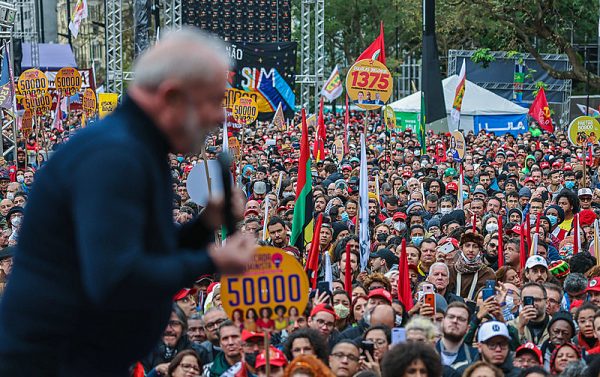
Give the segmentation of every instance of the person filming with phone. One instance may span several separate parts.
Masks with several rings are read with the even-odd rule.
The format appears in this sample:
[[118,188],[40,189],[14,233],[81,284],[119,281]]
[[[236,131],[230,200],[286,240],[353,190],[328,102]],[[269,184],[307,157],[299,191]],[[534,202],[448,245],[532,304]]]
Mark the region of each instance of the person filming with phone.
[[528,282],[521,289],[522,308],[517,318],[508,323],[518,329],[520,339],[522,343],[531,342],[540,347],[549,337],[548,326],[550,321],[546,311],[547,294],[545,287],[541,284],[533,282]]

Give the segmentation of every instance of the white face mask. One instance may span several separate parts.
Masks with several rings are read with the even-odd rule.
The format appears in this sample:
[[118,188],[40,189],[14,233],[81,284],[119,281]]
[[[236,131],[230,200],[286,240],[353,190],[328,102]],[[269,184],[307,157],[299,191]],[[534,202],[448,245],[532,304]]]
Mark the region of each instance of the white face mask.
[[498,224],[494,223],[489,223],[487,224],[486,225],[486,230],[489,234],[490,233],[494,232],[498,230]]
[[11,220],[11,224],[15,227],[21,226],[20,225],[22,221],[22,217],[20,216],[14,216]]
[[24,182],[24,176],[20,175],[16,177],[17,182],[22,183]]
[[440,211],[441,214],[444,215],[448,214],[452,212],[452,208],[441,208]]
[[14,200],[15,194],[16,193],[8,192],[7,193],[7,199],[12,200]]

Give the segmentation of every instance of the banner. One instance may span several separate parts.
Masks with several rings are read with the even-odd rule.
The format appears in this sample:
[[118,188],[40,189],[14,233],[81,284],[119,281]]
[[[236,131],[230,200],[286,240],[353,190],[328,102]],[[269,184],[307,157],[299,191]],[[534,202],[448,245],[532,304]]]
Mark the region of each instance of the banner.
[[589,116],[581,116],[574,119],[569,125],[567,135],[569,140],[573,145],[580,146],[586,146],[589,144],[598,145],[600,134],[600,124],[597,119]]
[[[295,83],[296,49],[298,44],[294,42],[276,43],[254,43],[232,43],[226,46],[228,54],[235,63],[235,69],[229,73],[228,81],[231,88],[249,93],[258,105],[259,115],[259,120],[264,121],[272,119],[277,108],[281,104],[285,116],[289,118],[293,117],[296,97],[293,91]],[[236,92],[227,94],[227,96],[240,94]]]
[[526,114],[518,114],[516,115],[499,115],[477,116],[474,117],[474,133],[476,134],[482,130],[489,132],[493,132],[497,135],[504,135],[508,133],[513,134],[515,137],[528,131],[528,124]]
[[100,120],[109,114],[114,111],[118,104],[118,94],[114,93],[98,93],[98,111]]
[[337,64],[328,79],[325,83],[320,94],[324,97],[330,102],[334,101],[334,100],[342,95],[343,89],[339,72]]

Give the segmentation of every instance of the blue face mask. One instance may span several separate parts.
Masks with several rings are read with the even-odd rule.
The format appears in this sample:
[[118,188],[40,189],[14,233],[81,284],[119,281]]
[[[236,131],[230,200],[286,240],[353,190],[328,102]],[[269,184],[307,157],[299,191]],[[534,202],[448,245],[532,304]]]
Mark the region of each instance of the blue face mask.
[[346,222],[349,220],[349,216],[347,212],[343,212],[341,216],[341,221]]
[[420,247],[421,244],[424,238],[423,236],[414,236],[410,238],[412,242],[415,246]]
[[177,159],[177,161],[181,163],[182,162],[184,161],[184,157],[178,156]]
[[557,217],[558,216],[550,215],[546,215],[550,221],[552,226],[556,225],[558,220]]
[[573,189],[575,185],[575,182],[573,181],[566,181],[565,183],[565,187],[568,189]]

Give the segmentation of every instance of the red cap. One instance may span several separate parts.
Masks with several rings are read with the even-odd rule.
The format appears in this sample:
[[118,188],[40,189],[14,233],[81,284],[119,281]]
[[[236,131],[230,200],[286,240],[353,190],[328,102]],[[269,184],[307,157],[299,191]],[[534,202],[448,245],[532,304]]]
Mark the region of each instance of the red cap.
[[545,161],[543,161],[540,166],[542,169],[546,169],[550,167],[550,166],[549,162]]
[[446,191],[453,190],[457,192],[458,192],[458,187],[457,183],[453,182],[449,182],[446,187]]
[[410,263],[408,265],[408,269],[411,270],[412,270],[418,273],[418,266],[416,264]]
[[532,352],[537,358],[540,364],[543,364],[543,359],[541,350],[533,343],[532,342],[528,342],[524,344],[523,344],[516,349],[515,355],[517,356],[525,352]]
[[310,318],[314,316],[320,312],[325,312],[331,314],[331,316],[332,314],[337,321],[338,317],[335,311],[331,305],[327,304],[320,304],[315,306],[312,310],[310,314]]
[[531,177],[527,177],[524,181],[524,183],[526,183],[530,182],[535,183],[535,180]]
[[207,294],[210,294],[213,290],[216,285],[220,284],[220,281],[215,281],[211,283],[210,283],[208,287],[207,288]]
[[557,161],[552,164],[552,168],[559,168],[561,167],[561,163]]
[[259,214],[258,210],[250,208],[251,209],[247,209],[244,213],[244,217],[249,216],[247,215],[255,214],[257,217]]
[[290,158],[286,158],[284,161],[284,163],[288,163],[292,164],[293,162],[294,161]]
[[395,221],[402,220],[406,220],[407,216],[405,213],[400,212],[396,212],[393,216],[393,220]]
[[246,342],[251,339],[264,339],[264,333],[258,332],[254,332],[243,329],[241,334],[243,343],[244,342]]
[[186,297],[191,294],[191,295],[195,294],[197,290],[194,288],[183,288],[173,296],[173,301],[177,301],[182,299]]
[[383,288],[378,288],[369,292],[368,298],[376,297],[380,297],[385,299],[390,304],[392,304],[392,294]]
[[452,243],[452,245],[456,248],[454,249],[458,249],[460,248],[458,240],[454,238],[450,237],[449,237],[445,239],[444,244],[443,242],[440,246],[447,243]]
[[595,277],[589,281],[588,286],[586,290],[586,292],[592,292],[590,291],[596,292],[600,292],[600,277]]
[[[269,350],[269,364],[273,366],[281,367],[286,366],[288,362],[283,352],[277,349],[270,345]],[[256,369],[266,365],[266,350],[260,353],[256,358],[255,367]]]
[[412,177],[412,172],[410,171],[405,171],[402,173],[402,177],[406,177],[408,178]]
[[564,171],[572,171],[573,169],[572,165],[568,164],[565,164],[564,169],[563,167]]

